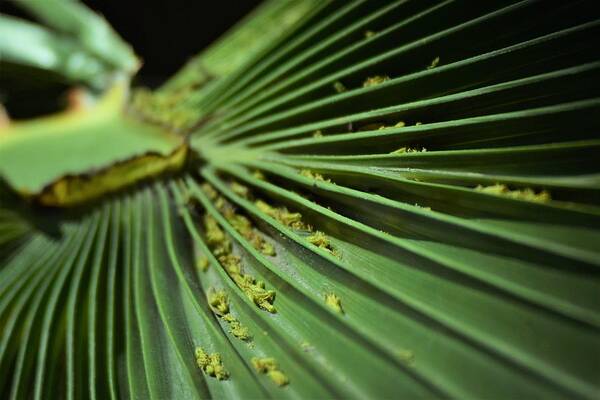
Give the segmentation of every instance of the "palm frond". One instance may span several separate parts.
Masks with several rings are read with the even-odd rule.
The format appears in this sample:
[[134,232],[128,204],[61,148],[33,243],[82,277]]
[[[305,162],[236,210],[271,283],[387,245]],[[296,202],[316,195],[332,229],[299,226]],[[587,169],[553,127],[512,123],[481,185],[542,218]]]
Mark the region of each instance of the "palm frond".
[[[6,181],[0,188],[0,391],[6,398],[400,398],[596,398],[599,392],[600,348],[600,176],[599,151],[600,63],[594,41],[600,27],[600,17],[593,1],[525,1],[267,2],[220,41],[191,60],[179,73],[156,92],[137,91],[129,107],[120,106],[100,119],[102,107],[90,110],[76,125],[45,121],[10,125],[0,137],[0,172]],[[93,195],[94,203],[52,210],[23,202],[15,191],[35,200],[43,186],[71,174],[97,175],[97,169],[158,147],[164,155],[183,144],[190,149],[185,165],[169,175],[144,174],[145,182],[111,195],[116,187]],[[74,149],[73,164],[59,158],[64,149]],[[169,136],[147,145],[156,131],[170,131]],[[104,158],[91,165],[96,140]],[[113,149],[117,136],[131,144],[130,148]],[[97,56],[103,52],[91,42],[84,46]],[[39,8],[46,21],[56,21],[46,8]],[[128,63],[115,61],[111,65],[127,70]]]

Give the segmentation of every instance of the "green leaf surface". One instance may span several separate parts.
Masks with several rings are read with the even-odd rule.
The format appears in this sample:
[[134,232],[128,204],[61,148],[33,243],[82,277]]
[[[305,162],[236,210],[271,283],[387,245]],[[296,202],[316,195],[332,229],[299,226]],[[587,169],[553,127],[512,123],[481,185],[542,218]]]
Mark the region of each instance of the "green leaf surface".
[[[417,398],[504,399],[508,398],[595,399],[600,391],[600,178],[599,150],[600,62],[594,40],[600,28],[600,16],[594,1],[458,1],[272,1],[264,4],[214,45],[198,55],[156,92],[129,100],[108,93],[96,107],[42,120],[13,123],[0,138],[0,250],[0,393],[9,399],[26,397],[178,399],[207,398]],[[170,173],[144,183],[116,174],[127,190],[93,197],[94,202],[57,210],[25,203],[19,196],[24,189],[34,193],[65,174],[86,174],[94,183],[105,167],[148,152],[166,156],[189,143],[190,157]],[[67,9],[51,11],[36,4],[31,10],[54,29],[81,37],[79,10],[63,21],[55,19]],[[78,43],[108,64],[125,68],[122,60],[103,58],[98,36]],[[139,164],[151,170],[157,159]]]

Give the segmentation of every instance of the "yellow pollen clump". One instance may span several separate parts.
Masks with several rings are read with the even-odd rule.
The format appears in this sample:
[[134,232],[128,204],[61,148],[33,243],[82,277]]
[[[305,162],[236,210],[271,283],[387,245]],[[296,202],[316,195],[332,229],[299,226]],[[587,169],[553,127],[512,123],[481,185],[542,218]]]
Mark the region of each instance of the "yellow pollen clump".
[[196,347],[195,352],[196,362],[199,368],[201,368],[206,374],[210,376],[215,377],[219,380],[224,380],[228,378],[229,374],[224,367],[222,363],[220,354],[216,353],[210,354],[206,353],[202,347]]
[[267,374],[268,377],[279,386],[284,386],[288,384],[289,380],[287,376],[280,370],[278,364],[274,358],[263,358],[253,357],[251,361],[255,369],[260,373]]
[[549,192],[545,190],[543,190],[537,193],[530,188],[510,190],[505,184],[496,184],[489,186],[484,186],[478,185],[474,190],[490,194],[507,197],[520,200],[544,203],[551,200],[551,196]]
[[376,75],[378,76],[368,77],[363,83],[363,87],[369,87],[373,86],[378,85],[387,81],[390,80],[389,76],[385,75]]
[[344,311],[341,304],[341,300],[338,296],[333,293],[329,293],[325,295],[325,303],[332,309],[338,313],[343,314],[344,314]]
[[319,173],[313,172],[310,170],[306,169],[302,169],[299,174],[310,179],[327,182],[331,182],[331,180],[330,179],[326,179]]

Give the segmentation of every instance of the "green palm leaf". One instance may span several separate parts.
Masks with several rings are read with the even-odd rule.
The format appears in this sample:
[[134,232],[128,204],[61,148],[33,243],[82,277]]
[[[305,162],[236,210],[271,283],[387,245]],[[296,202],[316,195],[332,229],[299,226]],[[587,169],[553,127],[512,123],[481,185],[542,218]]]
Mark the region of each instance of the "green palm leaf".
[[[0,32],[23,32],[23,50],[0,41],[1,65],[49,79],[88,85],[98,100],[91,108],[33,120],[12,122],[0,130],[0,388],[3,398],[492,398],[596,398],[600,392],[600,173],[599,152],[600,62],[595,46],[600,17],[593,1],[413,1],[375,2],[269,1],[192,61],[157,91],[125,90],[137,63],[125,44],[97,17],[77,3],[65,2],[53,9],[37,1],[24,4],[46,27],[1,16]],[[83,55],[81,69],[38,62],[49,51],[59,61],[78,52]]]

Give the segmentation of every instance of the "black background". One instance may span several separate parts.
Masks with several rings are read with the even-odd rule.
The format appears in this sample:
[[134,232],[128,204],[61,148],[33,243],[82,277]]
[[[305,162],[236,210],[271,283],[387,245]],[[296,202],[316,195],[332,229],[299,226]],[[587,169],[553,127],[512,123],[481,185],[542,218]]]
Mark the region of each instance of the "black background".
[[121,36],[134,47],[135,52],[142,58],[144,63],[140,75],[145,84],[153,85],[162,81],[177,71],[188,59],[213,42],[260,3],[260,0],[220,0],[216,1],[184,0],[84,0],[87,5],[105,16]]

